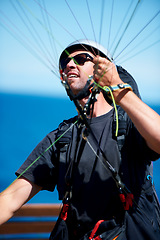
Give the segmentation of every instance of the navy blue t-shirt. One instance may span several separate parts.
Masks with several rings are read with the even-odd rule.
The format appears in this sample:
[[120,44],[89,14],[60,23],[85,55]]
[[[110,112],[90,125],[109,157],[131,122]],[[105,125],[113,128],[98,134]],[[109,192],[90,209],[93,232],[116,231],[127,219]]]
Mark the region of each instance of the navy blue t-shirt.
[[[27,179],[32,182],[43,187],[46,190],[53,191],[56,185],[58,190],[60,199],[63,198],[65,191],[65,179],[67,171],[70,173],[69,167],[71,162],[73,163],[72,172],[72,205],[72,214],[69,214],[68,218],[72,224],[75,223],[75,226],[82,226],[82,233],[91,229],[97,221],[102,219],[109,220],[114,218],[118,221],[122,216],[123,212],[123,208],[119,198],[118,191],[116,184],[112,177],[111,173],[108,169],[101,153],[90,132],[87,133],[87,140],[83,138],[85,129],[85,127],[77,123],[72,128],[71,134],[72,136],[72,140],[68,146],[64,145],[64,153],[67,147],[67,155],[66,159],[62,161],[59,158],[59,153],[58,144],[53,144],[56,139],[57,129],[48,134],[37,146],[17,172],[17,175],[21,174],[34,160],[36,162],[22,175]],[[109,162],[119,173],[123,181],[130,190],[135,195],[135,199],[138,203],[142,188],[146,188],[147,169],[151,162],[157,159],[158,155],[148,148],[144,140],[138,132],[130,120],[128,118],[128,123],[127,132],[124,145],[122,149],[122,159],[120,163],[120,159],[119,152],[116,140],[113,135],[112,127],[114,110],[113,109],[104,115],[94,118],[88,120],[91,128],[101,148],[105,154],[106,158]],[[130,216],[134,216],[133,210]],[[147,225],[151,225],[149,221]],[[137,220],[135,216],[135,223]],[[128,229],[130,228],[128,223]]]

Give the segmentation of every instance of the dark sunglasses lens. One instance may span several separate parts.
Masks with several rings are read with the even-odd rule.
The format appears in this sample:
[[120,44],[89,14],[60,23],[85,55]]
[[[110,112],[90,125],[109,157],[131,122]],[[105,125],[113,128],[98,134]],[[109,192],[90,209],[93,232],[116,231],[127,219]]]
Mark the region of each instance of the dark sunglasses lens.
[[69,57],[66,59],[62,59],[61,62],[61,68],[64,69],[65,69],[67,65],[70,61],[72,59],[73,59],[75,63],[79,65],[83,65],[88,59],[93,60],[93,59],[89,54],[83,53],[81,54],[79,54],[73,57],[74,58],[69,58]]
[[74,58],[75,63],[81,65],[83,65],[87,59],[87,56],[84,54],[80,55],[76,55]]

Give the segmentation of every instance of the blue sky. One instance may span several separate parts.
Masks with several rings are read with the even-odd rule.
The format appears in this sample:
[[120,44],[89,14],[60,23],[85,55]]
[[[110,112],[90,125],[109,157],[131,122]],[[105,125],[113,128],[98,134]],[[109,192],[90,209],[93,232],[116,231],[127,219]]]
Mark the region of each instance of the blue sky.
[[[58,71],[58,57],[61,51],[71,42],[77,39],[82,39],[86,38],[98,41],[111,51],[111,54],[117,46],[117,50],[114,55],[116,64],[120,64],[128,70],[136,80],[139,86],[142,97],[145,102],[159,104],[160,100],[160,96],[159,92],[160,88],[160,14],[149,24],[150,21],[160,9],[160,0],[146,0],[140,2],[131,22],[130,18],[138,1],[120,0],[111,1],[91,0],[80,0],[82,1],[68,0],[68,5],[65,0],[54,1],[46,0],[17,0],[19,1],[0,0],[0,51],[1,55],[0,62],[0,92],[28,94],[37,95],[59,97],[67,97],[57,75]],[[125,28],[128,28],[118,46],[117,44],[123,33]],[[134,41],[132,41],[139,32],[141,33]],[[128,44],[126,50],[119,54]],[[51,70],[57,71],[55,76]],[[148,26],[141,32],[141,31],[148,23]],[[128,8],[132,2],[131,9]],[[41,3],[41,8],[37,3]],[[147,47],[154,44],[151,48]],[[146,47],[147,51],[143,51]],[[36,56],[40,53],[40,57]],[[115,38],[116,34],[119,37]],[[129,58],[134,55],[136,56]]]
[[[160,9],[160,0],[145,0],[141,1],[135,0],[68,0],[68,6],[65,0],[0,0],[0,93],[15,93],[22,94],[65,98],[66,94],[58,76],[58,57],[63,49],[74,40],[87,38],[99,42],[112,53],[117,45],[117,50],[114,55],[115,63],[121,65],[130,72],[137,82],[143,99],[146,103],[159,105],[160,97],[160,13],[152,22],[151,20]],[[18,168],[20,164],[17,161],[17,154],[23,163],[25,153],[31,151],[30,144],[35,145],[34,139],[41,140],[44,132],[47,132],[56,122],[53,117],[55,113],[44,120],[43,124],[38,125],[36,112],[30,119],[30,123],[25,125],[23,119],[26,115],[20,117],[17,126],[17,115],[13,111],[16,107],[6,110],[6,126],[1,126],[3,130],[1,135],[2,142],[5,146],[3,151],[6,157],[5,149],[8,149],[8,143],[7,132],[12,139],[21,139],[21,133],[25,139],[24,143],[25,149],[18,149],[19,145],[16,141],[12,151],[7,153],[9,160],[16,159],[13,167]],[[159,160],[155,168],[157,179],[157,187],[159,184]],[[65,113],[61,111],[56,110],[59,115],[55,120],[61,119]],[[9,161],[4,157],[4,175],[8,165]],[[130,19],[137,3],[140,2],[131,22]],[[7,180],[14,176],[13,170],[5,179]],[[118,45],[118,43],[125,29],[127,29],[122,39]],[[43,8],[38,6],[37,2],[42,4]],[[26,138],[26,131],[31,136]],[[56,70],[56,75],[51,72]],[[48,118],[52,123],[47,123]],[[7,113],[11,113],[9,118]],[[43,133],[38,129],[43,129]],[[53,201],[53,195],[50,200]],[[42,11],[45,7],[46,11]],[[36,119],[36,124],[33,120]],[[152,47],[148,48],[151,44]],[[87,2],[89,6],[88,10]],[[13,119],[15,119],[15,125]]]

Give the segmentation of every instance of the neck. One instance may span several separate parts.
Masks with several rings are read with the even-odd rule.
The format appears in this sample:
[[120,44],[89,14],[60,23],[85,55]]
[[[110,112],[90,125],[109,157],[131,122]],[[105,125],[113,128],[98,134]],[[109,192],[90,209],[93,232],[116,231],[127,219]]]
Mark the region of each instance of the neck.
[[[97,117],[105,114],[110,111],[113,107],[107,103],[107,102],[104,98],[102,92],[100,92],[97,98],[97,100],[94,104],[94,108],[93,110],[92,117]],[[88,99],[88,97],[83,99],[80,102],[80,103],[84,108],[84,106],[86,103]],[[91,117],[91,113],[90,116],[88,117]]]

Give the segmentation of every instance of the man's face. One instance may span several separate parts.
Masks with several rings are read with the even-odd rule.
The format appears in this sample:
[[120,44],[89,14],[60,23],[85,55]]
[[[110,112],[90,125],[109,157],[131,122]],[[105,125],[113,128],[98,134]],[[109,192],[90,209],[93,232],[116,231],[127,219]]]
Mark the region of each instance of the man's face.
[[[86,53],[93,58],[94,56],[92,53],[84,50],[77,50],[70,54],[69,57],[70,58],[65,67],[63,70],[63,71],[67,76],[68,82],[70,86],[71,89],[75,95],[84,88],[85,85],[88,79],[89,75],[93,75],[93,67],[94,65],[90,57],[87,58],[87,62],[86,60],[83,64],[79,64],[79,66],[72,58],[82,53]],[[78,60],[77,61],[78,63]]]

